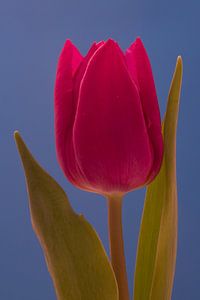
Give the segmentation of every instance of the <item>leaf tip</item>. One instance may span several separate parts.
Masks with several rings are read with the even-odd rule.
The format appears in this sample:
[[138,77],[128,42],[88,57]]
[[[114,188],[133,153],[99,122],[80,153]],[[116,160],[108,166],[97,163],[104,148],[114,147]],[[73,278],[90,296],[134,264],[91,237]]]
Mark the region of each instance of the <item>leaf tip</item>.
[[22,137],[21,136],[18,130],[15,130],[13,135],[14,137],[14,139],[19,150],[21,144],[23,143]]
[[182,74],[183,64],[183,60],[181,55],[180,54],[177,58],[176,67],[178,70],[179,68]]
[[26,155],[30,156],[28,154],[30,154],[27,147],[24,142],[19,132],[20,131],[15,130],[17,131],[14,131],[14,139],[19,153],[23,163],[24,165],[24,160],[25,156],[28,156]]
[[180,55],[178,55],[177,60],[178,61],[182,62],[182,56]]
[[18,130],[15,130],[13,134],[15,141],[17,140],[20,135]]

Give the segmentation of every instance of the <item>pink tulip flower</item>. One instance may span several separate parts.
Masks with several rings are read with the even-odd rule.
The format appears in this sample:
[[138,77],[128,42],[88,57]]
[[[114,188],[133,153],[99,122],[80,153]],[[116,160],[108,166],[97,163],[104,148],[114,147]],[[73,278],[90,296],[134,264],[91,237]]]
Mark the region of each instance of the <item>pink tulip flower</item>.
[[154,81],[151,66],[145,49],[139,37],[124,53],[115,41],[111,40],[94,43],[84,58],[74,45],[67,39],[60,56],[57,69],[55,88],[55,129],[57,156],[61,167],[69,181],[79,188],[106,195],[113,194],[123,194],[147,184],[153,180],[160,170],[163,153],[163,144],[160,114]]

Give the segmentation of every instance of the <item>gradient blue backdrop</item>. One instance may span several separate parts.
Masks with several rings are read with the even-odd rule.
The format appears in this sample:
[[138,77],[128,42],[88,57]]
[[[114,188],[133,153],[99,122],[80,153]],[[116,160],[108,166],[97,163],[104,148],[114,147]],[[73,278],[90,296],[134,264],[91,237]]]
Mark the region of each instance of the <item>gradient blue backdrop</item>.
[[[111,37],[117,40],[124,50],[139,35],[143,39],[152,63],[158,93],[162,116],[165,110],[168,90],[177,55],[182,54],[184,63],[184,75],[178,133],[177,158],[179,201],[179,242],[177,264],[173,296],[174,300],[200,299],[200,234],[199,167],[200,142],[199,123],[200,97],[199,99],[200,80],[199,70],[200,64],[200,43],[198,29],[200,25],[199,11],[200,1],[172,0],[165,1],[155,0],[118,0],[102,1],[87,0],[83,1],[73,0],[36,0],[32,1],[18,0],[1,0],[0,19],[0,103],[0,175],[1,181],[0,190],[1,194],[0,205],[0,300],[30,300],[43,299],[54,300],[55,296],[51,280],[47,270],[41,249],[31,227],[24,176],[12,136],[14,130],[19,129],[34,154],[40,162],[66,190],[73,206],[78,212],[82,212],[95,227],[108,251],[106,202],[102,197],[77,190],[66,181],[57,163],[55,155],[53,120],[53,90],[57,58],[66,38],[70,38],[81,50],[84,55],[92,42]],[[131,290],[133,286],[133,269],[135,260],[137,237],[144,196],[144,190],[131,193],[126,197],[123,212],[125,245],[129,282]]]

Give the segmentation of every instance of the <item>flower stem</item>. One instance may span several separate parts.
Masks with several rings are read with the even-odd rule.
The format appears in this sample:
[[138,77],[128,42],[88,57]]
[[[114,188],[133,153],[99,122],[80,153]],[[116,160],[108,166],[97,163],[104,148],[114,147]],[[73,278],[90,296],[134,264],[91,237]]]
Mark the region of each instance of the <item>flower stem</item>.
[[119,300],[130,300],[129,296],[127,276],[126,269],[126,264],[124,252],[123,234],[122,225],[122,207],[123,197],[118,195],[116,196],[107,196],[108,210],[108,217],[109,235],[110,247],[111,261],[118,285],[119,293]]

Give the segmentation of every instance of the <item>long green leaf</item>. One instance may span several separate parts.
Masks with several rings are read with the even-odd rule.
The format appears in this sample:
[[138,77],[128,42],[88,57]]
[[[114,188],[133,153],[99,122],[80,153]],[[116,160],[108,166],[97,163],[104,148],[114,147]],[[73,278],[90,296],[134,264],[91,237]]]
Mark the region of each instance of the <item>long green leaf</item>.
[[170,89],[165,117],[163,122],[164,156],[162,166],[159,174],[153,182],[148,186],[146,196],[141,225],[138,245],[136,265],[134,291],[134,300],[170,300],[172,292],[175,269],[177,244],[177,194],[176,171],[176,133],[182,77],[182,58],[178,57],[176,66]]
[[19,134],[15,132],[15,138],[25,171],[30,203],[31,218],[33,227],[43,249],[49,271],[52,277],[58,300],[118,300],[118,291],[115,277],[105,252],[102,244],[92,226],[86,221],[82,215],[77,215],[72,209],[65,193],[55,180],[45,172],[35,160],[29,151]]

